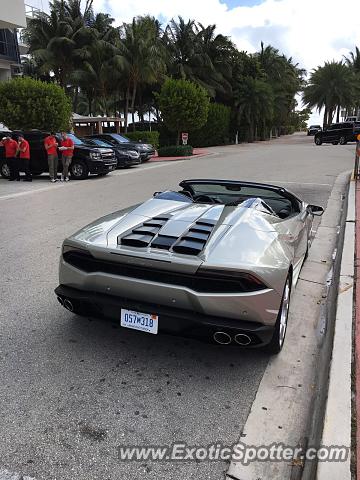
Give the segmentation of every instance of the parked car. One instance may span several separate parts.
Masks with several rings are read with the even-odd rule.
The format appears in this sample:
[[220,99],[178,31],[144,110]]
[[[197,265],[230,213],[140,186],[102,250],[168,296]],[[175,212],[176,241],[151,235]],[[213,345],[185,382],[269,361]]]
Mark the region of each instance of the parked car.
[[344,122],[352,122],[350,123],[359,122],[360,120],[360,118],[356,116],[350,116],[345,118]]
[[93,134],[87,138],[96,138],[101,139],[107,141],[113,145],[126,150],[135,150],[139,152],[141,158],[141,162],[143,163],[149,160],[151,156],[155,154],[155,149],[151,144],[147,144],[139,142],[132,142],[125,136],[115,133],[104,133],[100,134]]
[[315,134],[314,141],[316,145],[320,145],[323,143],[331,143],[334,145],[341,144],[339,145],[344,145],[348,142],[355,142],[357,136],[360,132],[360,122],[350,123],[352,122],[344,122],[340,123],[335,123],[320,131]]
[[126,150],[116,145],[112,144],[106,140],[95,138],[84,137],[80,139],[86,143],[86,144],[97,147],[111,148],[114,151],[117,162],[117,168],[125,168],[141,164],[141,160],[140,153],[135,150]]
[[307,134],[308,136],[313,135],[319,131],[323,130],[322,129],[320,125],[310,125],[307,131]]
[[[70,174],[73,179],[86,179],[90,173],[102,176],[107,174],[116,168],[117,162],[113,149],[94,147],[86,144],[74,135],[70,134],[68,136],[73,140],[75,145],[73,158],[70,167]],[[39,175],[44,172],[48,172],[48,167],[47,154],[44,145],[44,139],[49,133],[36,130],[32,130],[23,132],[25,139],[27,139],[30,145],[30,167],[33,175]],[[0,172],[2,177],[6,178],[10,178],[10,171],[5,159],[3,149],[0,149]],[[11,136],[16,139],[19,132],[13,131]],[[61,159],[59,162],[59,171],[62,171]],[[61,152],[59,152],[59,158],[61,158]],[[59,134],[59,144],[61,140]]]
[[273,353],[279,352],[283,345],[287,327],[290,298],[311,244],[314,215],[322,215],[323,207],[308,204],[280,186],[230,180],[197,179],[181,181],[179,191],[156,192],[152,198],[139,205],[112,214],[97,220],[68,238],[63,243],[59,275],[59,285],[55,290],[59,303],[70,311],[80,315],[112,319],[124,328],[129,328],[152,334],[164,333],[197,338],[220,344],[231,344],[244,347],[265,347]]

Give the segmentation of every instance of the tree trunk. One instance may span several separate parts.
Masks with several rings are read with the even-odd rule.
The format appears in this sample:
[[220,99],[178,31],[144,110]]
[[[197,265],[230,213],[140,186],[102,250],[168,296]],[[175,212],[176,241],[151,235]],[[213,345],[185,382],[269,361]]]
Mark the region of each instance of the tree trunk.
[[179,129],[177,132],[176,145],[179,146],[180,135],[181,131]]
[[332,122],[333,118],[333,108],[332,106],[329,110],[328,115],[328,124],[329,126]]
[[144,115],[143,100],[143,96],[141,88],[139,91],[139,106],[138,110],[139,116],[139,121],[142,123],[144,123]]
[[88,104],[89,116],[92,116],[92,99],[89,95],[88,100]]
[[130,91],[129,84],[126,91],[125,106],[124,114],[125,120],[124,125],[125,129],[125,133],[127,133],[128,129],[128,120],[129,102]]
[[75,87],[73,101],[73,112],[77,112],[78,102],[79,88],[77,87]]
[[340,119],[340,104],[337,109],[336,122],[339,123]]
[[327,126],[327,122],[328,112],[327,107],[325,107],[323,119],[323,128],[326,128]]
[[132,98],[131,107],[132,115],[133,131],[135,131],[135,102],[137,86],[136,82],[135,81],[133,87]]

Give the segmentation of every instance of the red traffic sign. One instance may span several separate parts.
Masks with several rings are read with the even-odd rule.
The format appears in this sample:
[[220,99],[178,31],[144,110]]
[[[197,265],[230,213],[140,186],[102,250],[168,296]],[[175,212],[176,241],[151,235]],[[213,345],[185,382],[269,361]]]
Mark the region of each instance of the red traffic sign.
[[182,140],[185,141],[183,140],[187,141],[188,139],[188,133],[186,132],[182,132]]

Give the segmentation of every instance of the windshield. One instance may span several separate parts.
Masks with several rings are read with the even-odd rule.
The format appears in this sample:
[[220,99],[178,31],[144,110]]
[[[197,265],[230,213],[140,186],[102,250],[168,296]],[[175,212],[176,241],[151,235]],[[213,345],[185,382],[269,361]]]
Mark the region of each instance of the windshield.
[[77,137],[73,134],[67,134],[67,137],[71,138],[73,141],[75,145],[85,145],[85,144],[81,139]]
[[84,139],[87,140],[91,143],[100,147],[111,147],[111,143],[110,143],[106,141],[94,138],[90,138],[92,139]]
[[111,137],[117,141],[117,142],[122,143],[128,143],[131,141],[128,138],[119,134],[111,134]]

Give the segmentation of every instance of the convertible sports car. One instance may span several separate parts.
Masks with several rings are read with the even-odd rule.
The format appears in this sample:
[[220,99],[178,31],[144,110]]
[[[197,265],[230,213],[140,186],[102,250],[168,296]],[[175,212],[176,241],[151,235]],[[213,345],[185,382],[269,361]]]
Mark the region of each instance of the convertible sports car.
[[322,207],[307,204],[282,187],[258,183],[224,180],[195,179],[181,181],[181,191],[156,192],[152,198],[142,204],[105,216],[64,240],[60,262],[60,284],[55,291],[60,304],[78,315],[115,319],[122,327],[154,334],[161,332],[211,340],[217,343],[265,348],[272,353],[278,353],[283,345],[286,331],[291,290],[295,285],[310,245],[313,219],[324,212]]

